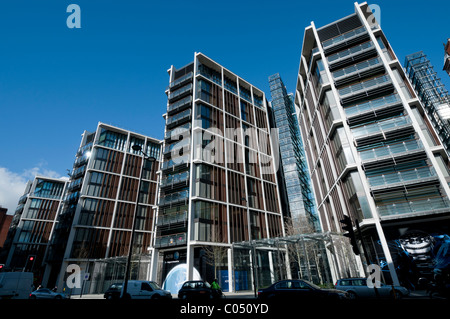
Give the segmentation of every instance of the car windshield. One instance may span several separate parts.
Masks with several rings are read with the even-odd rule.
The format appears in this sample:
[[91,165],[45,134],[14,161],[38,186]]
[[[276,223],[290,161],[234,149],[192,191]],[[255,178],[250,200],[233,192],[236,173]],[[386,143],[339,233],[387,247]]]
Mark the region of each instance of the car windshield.
[[158,284],[154,282],[151,282],[149,283],[152,289],[157,290],[161,290],[161,289],[158,285]]
[[109,289],[112,290],[120,290],[122,289],[122,285],[121,283],[119,284],[112,284]]

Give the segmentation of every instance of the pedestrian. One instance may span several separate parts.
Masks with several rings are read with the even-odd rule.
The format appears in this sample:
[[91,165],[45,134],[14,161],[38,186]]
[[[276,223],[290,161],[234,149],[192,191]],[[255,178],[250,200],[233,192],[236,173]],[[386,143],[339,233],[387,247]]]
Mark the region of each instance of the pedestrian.
[[213,295],[216,297],[220,297],[222,294],[221,288],[220,287],[216,278],[215,278],[211,284],[212,292],[213,290]]

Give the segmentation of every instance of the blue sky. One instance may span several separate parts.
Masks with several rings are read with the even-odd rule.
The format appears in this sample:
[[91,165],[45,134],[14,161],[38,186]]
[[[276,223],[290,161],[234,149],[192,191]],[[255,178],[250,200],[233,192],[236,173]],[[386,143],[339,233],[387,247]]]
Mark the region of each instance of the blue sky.
[[[84,0],[21,0],[0,0],[0,150],[0,203],[12,213],[26,181],[36,174],[64,176],[71,167],[83,130],[94,130],[99,121],[162,139],[164,128],[163,114],[166,107],[165,89],[168,84],[167,70],[170,66],[181,67],[193,60],[194,52],[202,52],[266,92],[270,96],[267,77],[279,71],[289,91],[294,91],[304,30],[313,20],[318,27],[353,13],[355,1],[233,1],[203,1]],[[368,2],[381,7],[381,25],[402,64],[406,54],[422,50],[427,54],[446,87],[450,88],[450,79],[443,69],[443,44],[450,35],[448,24],[449,1],[383,1]],[[66,7],[73,2],[81,7],[81,29],[68,29]]]

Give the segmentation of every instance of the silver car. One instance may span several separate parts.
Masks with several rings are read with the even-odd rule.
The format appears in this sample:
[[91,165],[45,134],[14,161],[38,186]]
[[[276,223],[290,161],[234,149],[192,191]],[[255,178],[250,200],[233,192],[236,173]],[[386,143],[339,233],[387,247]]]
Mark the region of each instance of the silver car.
[[31,293],[29,298],[32,299],[68,299],[69,297],[68,295],[60,293],[54,292],[51,290],[47,288],[41,288],[37,290],[36,290]]
[[394,290],[391,285],[387,285],[383,283],[377,282],[379,287],[376,289],[367,285],[367,278],[349,278],[345,279],[339,279],[336,283],[334,288],[345,291],[349,294],[349,299],[364,298],[377,298],[376,291],[381,298],[397,298],[399,299],[405,296],[408,296],[410,292],[407,288],[400,286],[394,286]]

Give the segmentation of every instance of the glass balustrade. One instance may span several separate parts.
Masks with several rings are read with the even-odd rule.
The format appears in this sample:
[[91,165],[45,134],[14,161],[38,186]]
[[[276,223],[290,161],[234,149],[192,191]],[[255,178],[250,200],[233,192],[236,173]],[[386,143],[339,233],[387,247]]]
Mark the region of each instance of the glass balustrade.
[[395,172],[383,174],[372,176],[367,177],[370,187],[386,186],[398,183],[407,183],[409,182],[423,179],[437,176],[435,170],[429,166]]
[[348,117],[353,116],[369,111],[375,110],[391,104],[401,102],[399,95],[395,93],[378,99],[372,100],[347,107],[344,110],[347,116]]
[[396,202],[392,204],[382,205],[377,206],[377,210],[380,216],[387,216],[404,214],[431,211],[448,208],[450,203],[448,199],[449,198],[437,196],[423,199],[411,199],[405,202]]
[[189,196],[189,194],[188,190],[184,190],[184,191],[173,193],[160,198],[159,204],[160,206],[173,204],[181,202],[188,200]]
[[158,226],[176,223],[183,222],[187,221],[187,217],[188,217],[187,211],[181,211],[183,212],[178,212],[167,214],[159,215],[158,217],[157,224]]
[[178,233],[176,234],[158,237],[156,237],[155,241],[155,245],[157,248],[164,247],[180,245],[182,245],[186,243],[187,234],[185,233]]
[[331,39],[322,42],[322,47],[326,48],[330,46],[344,41],[361,34],[366,32],[366,30],[364,26],[358,28],[345,33]]
[[171,100],[179,96],[188,91],[192,90],[193,85],[191,83],[169,94],[168,99]]
[[383,131],[391,129],[391,128],[400,127],[411,124],[411,119],[406,116],[398,116],[400,117],[391,118],[387,120],[377,122],[370,124],[365,125],[354,128],[351,129],[354,138],[357,138],[383,132]]
[[399,154],[416,150],[423,149],[423,143],[419,140],[408,140],[410,141],[405,141],[398,143],[391,144],[384,146],[361,151],[359,153],[361,160],[365,161],[382,158],[388,156],[394,156]]
[[344,58],[363,52],[365,50],[370,49],[374,47],[373,43],[370,41],[363,43],[350,48],[336,53],[331,55],[327,57],[328,62],[331,63],[341,59]]
[[174,103],[170,104],[169,103],[168,110],[167,110],[169,113],[175,111],[180,108],[189,104],[191,104],[192,100],[192,96],[188,96],[188,97],[182,99]]
[[189,171],[185,171],[187,172],[179,173],[181,174],[170,175],[165,178],[161,180],[161,187],[164,187],[177,184],[183,182],[185,182],[189,180]]
[[176,166],[184,164],[187,164],[189,160],[189,155],[185,155],[185,156],[176,157],[164,162],[161,167],[162,169],[163,170],[175,168]]
[[332,73],[333,78],[336,79],[341,78],[339,77],[347,76],[353,73],[358,72],[376,65],[378,65],[382,62],[377,58],[372,58],[374,59],[367,60],[348,67],[339,70]]
[[189,73],[183,76],[178,79],[175,80],[169,84],[170,89],[171,88],[176,86],[187,80],[191,79],[193,76],[193,72],[189,72]]
[[172,124],[178,121],[180,121],[184,119],[189,118],[191,115],[191,109],[189,109],[177,114],[170,117],[168,117],[167,121],[167,125]]
[[360,91],[365,90],[378,85],[385,83],[390,82],[390,78],[386,75],[382,75],[356,84],[353,84],[338,90],[338,92],[341,97],[349,94],[353,94]]

